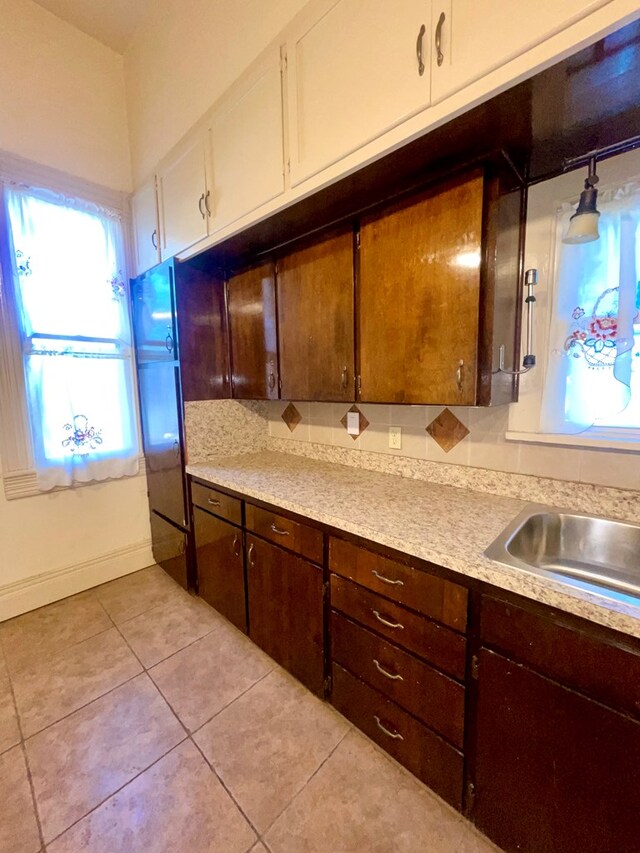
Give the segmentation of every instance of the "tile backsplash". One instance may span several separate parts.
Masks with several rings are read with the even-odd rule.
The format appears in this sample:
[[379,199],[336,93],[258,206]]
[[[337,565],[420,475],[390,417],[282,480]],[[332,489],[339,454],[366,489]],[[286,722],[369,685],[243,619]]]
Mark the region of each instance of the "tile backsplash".
[[[640,453],[507,441],[505,437],[509,407],[477,408],[418,406],[397,406],[356,404],[360,414],[360,435],[354,436],[347,434],[345,414],[353,407],[349,404],[272,401],[263,405],[271,439],[310,443],[361,452],[381,454],[503,472],[625,489],[640,490]],[[391,426],[401,427],[401,450],[389,448],[389,430]],[[281,417],[287,408],[287,424]],[[291,452],[300,452],[303,448],[295,449],[292,445]]]

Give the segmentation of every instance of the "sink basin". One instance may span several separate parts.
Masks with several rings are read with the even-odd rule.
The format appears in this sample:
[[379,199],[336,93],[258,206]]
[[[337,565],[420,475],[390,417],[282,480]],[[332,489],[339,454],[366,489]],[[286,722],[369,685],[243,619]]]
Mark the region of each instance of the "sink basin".
[[517,517],[494,541],[485,551],[485,555],[502,564],[567,583],[591,591],[640,604],[640,525],[575,513],[551,510],[533,504]]

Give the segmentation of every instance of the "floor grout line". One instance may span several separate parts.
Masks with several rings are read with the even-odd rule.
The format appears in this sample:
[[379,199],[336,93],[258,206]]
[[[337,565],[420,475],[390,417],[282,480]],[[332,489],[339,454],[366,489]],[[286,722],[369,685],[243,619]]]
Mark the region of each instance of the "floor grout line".
[[196,735],[207,725],[219,716],[224,711],[231,707],[235,702],[252,690],[255,686],[261,682],[274,672],[276,671],[277,664],[275,664],[273,668],[272,668],[257,679],[248,687],[223,706],[204,722],[191,732],[190,730],[190,735]]
[[174,744],[147,766],[142,769],[94,806],[81,816],[70,824],[53,838],[49,839],[46,843],[47,845],[51,844],[95,811],[129,785],[153,767],[173,751],[190,739],[186,736]]
[[339,747],[340,745],[350,732],[352,727],[350,725],[332,749],[328,753],[318,766],[295,794],[291,798],[263,832],[260,838],[261,841],[284,813],[302,793],[324,765],[331,757]]
[[225,782],[211,762],[209,760],[201,748],[191,735],[188,739],[191,741],[202,756],[207,765],[218,780],[225,791],[235,805],[238,810],[250,826],[257,836],[249,850],[259,841],[261,837],[260,833],[252,821],[245,812],[242,807]]

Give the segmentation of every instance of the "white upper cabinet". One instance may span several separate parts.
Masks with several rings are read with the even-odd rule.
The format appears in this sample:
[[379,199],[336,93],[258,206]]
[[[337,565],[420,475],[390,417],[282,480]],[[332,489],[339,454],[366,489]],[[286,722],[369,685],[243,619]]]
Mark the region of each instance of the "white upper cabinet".
[[322,17],[306,21],[288,36],[288,65],[287,76],[291,181],[294,185],[359,148],[428,106],[430,102],[431,0],[340,0],[326,3]]
[[255,68],[254,72],[237,87],[215,108],[211,123],[212,157],[211,216],[210,231],[215,232],[284,192],[283,111],[280,50],[276,49]]
[[610,0],[534,0],[514,2],[510,0],[433,0],[432,101],[436,103],[461,88],[520,55],[606,4]]
[[207,134],[196,134],[182,147],[176,155],[167,161],[159,171],[158,184],[161,232],[161,254],[163,260],[180,252],[207,236],[209,232],[209,216],[208,212],[211,208],[211,199],[207,187],[207,177],[209,170],[209,143]]
[[135,247],[135,258],[136,274],[141,274],[160,262],[160,256],[158,228],[158,213],[155,175],[152,180],[145,184],[133,195],[131,200]]

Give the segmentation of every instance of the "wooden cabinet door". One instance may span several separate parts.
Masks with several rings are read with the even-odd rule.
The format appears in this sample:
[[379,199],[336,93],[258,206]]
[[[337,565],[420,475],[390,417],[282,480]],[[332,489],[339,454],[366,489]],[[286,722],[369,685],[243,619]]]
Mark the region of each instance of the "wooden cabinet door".
[[412,203],[363,221],[360,234],[358,309],[361,388],[360,399],[367,402],[475,405],[476,391],[483,197],[483,178],[479,173],[431,192]]
[[323,585],[322,570],[313,564],[251,535],[247,535],[247,577],[249,620],[249,635],[256,644],[316,694],[323,694]]
[[211,232],[217,231],[284,192],[283,112],[280,52],[279,48],[271,52],[249,80],[237,87],[219,104],[214,113],[211,126],[213,184],[211,188]]
[[432,17],[434,33],[441,15],[445,16],[440,27],[440,39],[443,61],[438,66],[436,50],[432,54],[432,102],[437,102],[471,82],[517,57],[606,4],[608,0],[538,0],[534,3],[518,3],[516,7],[510,0],[434,0]]
[[137,192],[133,194],[131,202],[135,243],[135,253],[136,273],[141,274],[160,262],[160,247],[158,231],[158,213],[155,175],[152,180],[141,187]]
[[278,334],[280,361],[281,398],[289,400],[350,401],[354,399],[354,295],[353,272],[353,234],[348,231],[285,256],[277,264]]
[[244,555],[241,529],[194,506],[194,526],[198,588],[199,595],[237,627],[247,633],[244,565]]
[[482,649],[479,658],[474,817],[478,827],[507,852],[520,853],[619,853],[638,849],[638,810],[640,794],[640,723],[571,691],[498,654]]
[[269,263],[233,276],[227,282],[227,297],[232,367],[232,392],[235,399],[278,399],[277,339],[274,265]]
[[208,163],[207,138],[198,135],[168,163],[160,170],[158,181],[161,228],[161,253],[163,259],[174,256],[208,235],[208,219],[206,202],[210,204],[210,198],[206,199]]
[[[386,0],[334,0],[312,9],[313,19],[305,18],[288,40],[288,94],[291,161],[291,180],[294,185],[323,168],[339,160],[426,107],[430,100],[430,0],[396,0],[391,4]],[[422,50],[422,66],[418,57],[419,44]]]
[[224,280],[223,275],[200,270],[189,262],[183,262],[175,265],[175,291],[183,399],[189,401],[229,398],[231,395],[227,321],[225,303]]

